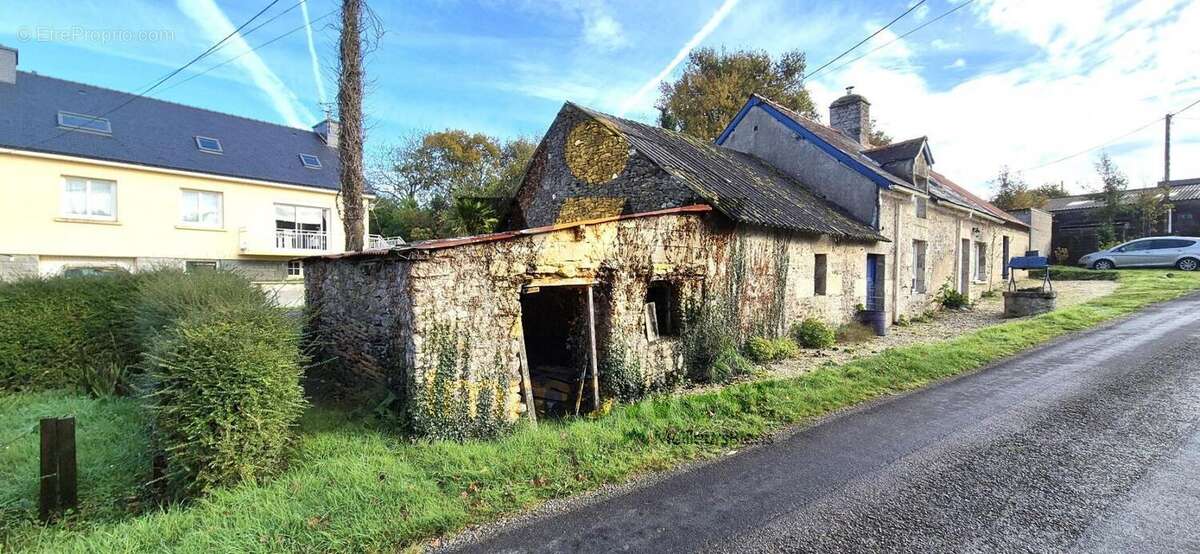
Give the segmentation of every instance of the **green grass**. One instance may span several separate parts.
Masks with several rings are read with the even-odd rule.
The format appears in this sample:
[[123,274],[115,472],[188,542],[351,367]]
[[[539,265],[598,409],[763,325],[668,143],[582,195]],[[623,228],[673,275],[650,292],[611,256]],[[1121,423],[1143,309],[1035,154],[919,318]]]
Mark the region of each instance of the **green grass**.
[[708,457],[762,438],[787,425],[811,420],[835,410],[977,368],[1062,335],[1087,328],[1151,304],[1200,289],[1200,273],[1122,271],[1116,294],[1037,317],[990,327],[939,343],[894,349],[841,366],[826,367],[793,379],[746,382],[703,394],[660,397],[618,408],[602,419],[546,423],[491,442],[406,442],[326,409],[312,409],[304,418],[292,468],[273,481],[221,490],[205,500],[166,511],[80,527],[21,527],[6,541],[9,546],[55,552],[102,551],[392,551],[447,532],[609,483],[621,482],[640,472],[671,468],[687,460]]
[[74,416],[76,420],[77,467],[80,505],[77,513],[69,514],[62,526],[75,529],[98,523],[121,521],[137,510],[138,485],[144,481],[149,472],[144,412],[136,401],[118,398],[94,399],[60,391],[0,395],[0,457],[0,538],[32,526],[38,510],[39,436],[36,431],[40,418]]

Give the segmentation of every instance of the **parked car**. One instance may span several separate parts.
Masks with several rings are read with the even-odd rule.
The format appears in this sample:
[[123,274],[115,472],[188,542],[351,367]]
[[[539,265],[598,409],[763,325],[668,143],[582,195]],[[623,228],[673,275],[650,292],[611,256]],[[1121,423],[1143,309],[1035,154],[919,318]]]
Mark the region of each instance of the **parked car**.
[[1174,267],[1184,271],[1194,271],[1200,268],[1200,237],[1173,237],[1148,237],[1124,243],[1115,247],[1086,255],[1079,259],[1080,264],[1091,269],[1104,270],[1120,267]]

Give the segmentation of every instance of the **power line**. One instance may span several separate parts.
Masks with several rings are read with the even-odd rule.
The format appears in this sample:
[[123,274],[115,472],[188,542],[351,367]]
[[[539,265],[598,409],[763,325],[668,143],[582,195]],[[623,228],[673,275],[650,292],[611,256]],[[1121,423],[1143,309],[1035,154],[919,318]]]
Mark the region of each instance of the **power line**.
[[824,69],[870,40],[885,30],[918,7],[924,4],[926,0],[921,0],[879,29],[853,46],[827,62],[815,70],[804,77],[804,81],[819,73]]
[[[308,23],[290,30],[222,62],[209,67],[202,71],[191,75],[164,88],[161,92],[165,92],[173,89],[219,68],[227,65],[249,54],[285,38],[306,28]],[[339,12],[341,8],[336,8],[311,21],[314,23],[323,20]]]
[[868,56],[898,41],[903,39],[916,32],[950,15],[974,1],[975,0],[966,0],[947,11],[928,21],[885,43],[863,54],[836,66],[830,71],[836,71]]
[[[185,64],[167,74],[152,85],[134,95],[115,107],[97,116],[86,116],[92,121],[100,120],[121,109],[133,102],[147,95],[160,85],[210,54],[280,1],[272,0],[267,6],[212,46]],[[64,131],[47,139],[37,142],[33,146],[39,145],[61,137],[71,132],[75,132],[75,129],[65,129]]]
[[[1155,125],[1164,120],[1165,116],[1149,122],[1133,130],[1108,140],[1102,143],[1078,152],[1039,165],[1026,168],[1019,170],[1021,172],[1039,169],[1071,159],[1111,144]],[[1200,98],[1194,101],[1183,108],[1172,113],[1170,115],[1174,116],[1200,104]]]

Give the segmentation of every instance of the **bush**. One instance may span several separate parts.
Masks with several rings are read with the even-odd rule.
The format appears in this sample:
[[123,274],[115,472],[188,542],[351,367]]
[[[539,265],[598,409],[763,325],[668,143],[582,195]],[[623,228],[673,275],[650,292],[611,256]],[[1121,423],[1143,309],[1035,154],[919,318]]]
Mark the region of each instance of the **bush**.
[[[1090,270],[1082,268],[1072,267],[1050,267],[1050,276],[1052,281],[1091,280],[1106,280],[1115,281],[1118,277],[1117,271],[1113,270]],[[1044,276],[1044,270],[1030,270],[1029,277],[1035,279],[1042,279]]]
[[796,356],[798,352],[798,347],[792,339],[785,337],[770,339],[762,337],[753,337],[747,343],[745,348],[746,356],[755,363],[763,364],[790,358]]
[[943,284],[935,298],[944,308],[953,309],[961,309],[969,307],[971,303],[968,295],[952,289],[949,284]]
[[0,390],[41,390],[81,387],[88,372],[134,363],[139,351],[128,325],[138,278],[125,272],[98,276],[38,278],[0,284]]
[[148,376],[153,392],[148,396],[153,414],[156,447],[165,454],[165,487],[168,497],[177,498],[206,493],[214,488],[267,476],[281,467],[292,429],[304,409],[304,401],[300,384],[302,360],[294,325],[275,309],[240,308],[201,311],[180,316],[169,330],[158,331],[147,355]]
[[850,322],[839,327],[836,332],[836,339],[837,343],[852,344],[866,342],[874,340],[877,336],[872,328],[859,322]]
[[189,273],[172,269],[163,269],[143,274],[138,288],[137,303],[133,325],[135,335],[143,345],[148,345],[155,335],[167,329],[177,320],[189,314],[208,313],[236,308],[261,309],[272,307],[273,303],[262,291],[240,274],[225,270],[212,270]]
[[834,330],[823,322],[813,318],[808,318],[797,324],[792,325],[790,332],[796,343],[805,348],[812,348],[821,349],[833,346],[836,338]]
[[691,380],[702,383],[725,382],[737,376],[753,371],[753,366],[739,351],[738,324],[734,308],[728,301],[713,300],[688,307],[681,336],[684,363]]

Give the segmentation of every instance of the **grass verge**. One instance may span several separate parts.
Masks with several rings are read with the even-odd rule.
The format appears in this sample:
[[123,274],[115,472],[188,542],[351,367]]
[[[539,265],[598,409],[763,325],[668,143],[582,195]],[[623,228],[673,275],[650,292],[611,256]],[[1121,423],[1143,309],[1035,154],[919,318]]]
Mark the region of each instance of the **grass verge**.
[[870,399],[923,386],[929,382],[977,368],[1065,334],[1082,330],[1148,305],[1200,289],[1200,273],[1122,271],[1116,294],[1040,316],[986,328],[940,343],[894,349],[840,366],[822,368],[796,378],[743,383],[699,395],[662,396],[616,409],[607,418],[542,424],[495,441],[406,443],[327,410],[313,409],[304,417],[297,456],[290,471],[267,483],[236,486],[186,507],[83,528],[28,526],[9,539],[9,546],[55,552],[104,551],[392,551],[474,523],[483,522],[557,498],[625,480],[639,472],[671,468],[687,460],[706,457],[761,438],[789,424],[806,421]]

